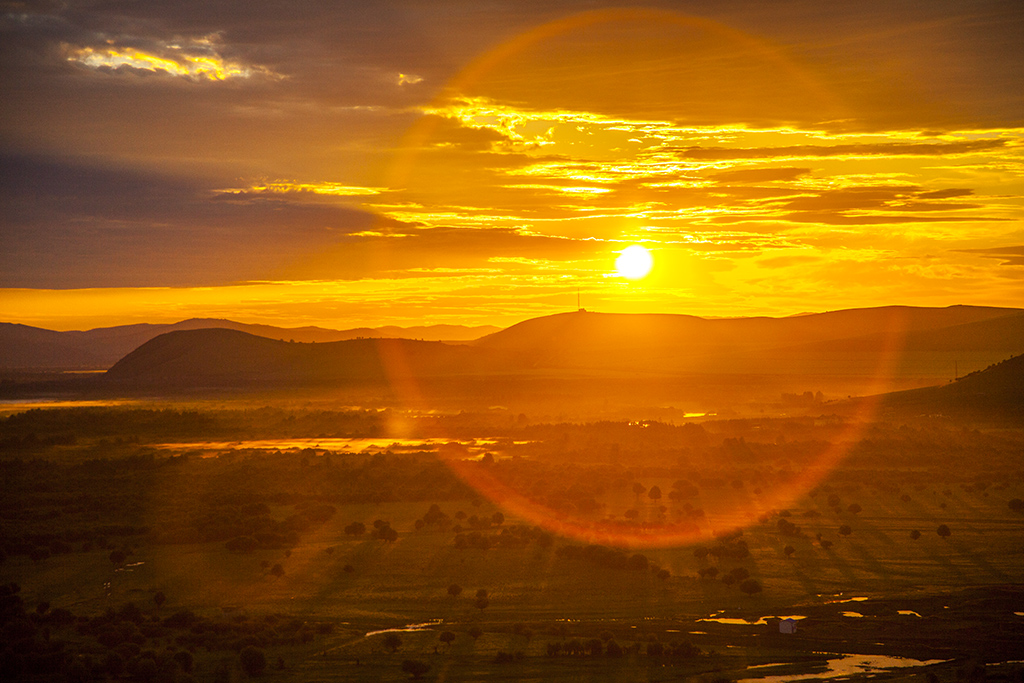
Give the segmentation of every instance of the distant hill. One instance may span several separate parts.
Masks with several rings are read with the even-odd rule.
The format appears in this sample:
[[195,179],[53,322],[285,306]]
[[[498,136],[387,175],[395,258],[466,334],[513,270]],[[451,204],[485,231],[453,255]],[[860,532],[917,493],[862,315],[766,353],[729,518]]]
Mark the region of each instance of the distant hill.
[[408,375],[422,377],[455,375],[475,368],[480,352],[466,346],[432,342],[397,339],[358,339],[321,343],[304,343],[275,340],[236,330],[212,328],[168,332],[148,341],[119,361],[105,373],[104,379],[109,383],[139,387],[200,389],[206,387],[232,387],[373,384],[400,382]]
[[863,375],[894,373],[929,378],[952,378],[956,369],[966,372],[1024,352],[1024,309],[963,306],[924,308],[895,306],[869,309],[856,309],[783,318],[708,319],[683,315],[640,315],[579,312],[532,319],[477,340],[474,345],[512,355],[522,367],[634,372],[658,374],[703,373],[735,373]]
[[193,387],[367,383],[385,383],[404,377],[455,379],[500,402],[506,397],[550,395],[553,401],[569,400],[580,391],[621,399],[626,395],[667,404],[703,396],[708,400],[726,401],[742,397],[778,398],[782,392],[820,390],[831,396],[862,395],[898,388],[933,385],[972,371],[1024,352],[1024,310],[959,306],[940,309],[896,307],[842,311],[785,318],[706,319],[682,315],[640,315],[573,312],[529,320],[466,345],[367,339],[309,344],[258,337],[239,330],[215,329],[179,330],[153,338],[108,370],[105,380],[126,385]]
[[172,324],[141,324],[62,332],[9,323],[0,323],[0,369],[106,369],[139,346],[163,333],[174,331],[215,328],[232,329],[267,338],[300,342],[330,342],[361,338],[400,338],[460,342],[472,340],[498,330],[492,326],[469,327],[457,325],[438,325],[403,328],[394,326],[334,330],[317,327],[285,328],[240,323],[219,319],[191,319]]
[[930,415],[942,415],[954,417],[965,417],[977,420],[1008,421],[1024,425],[1024,355],[1019,355],[963,377],[954,382],[945,385],[891,393],[880,397],[880,410],[882,414],[897,414],[905,416]]

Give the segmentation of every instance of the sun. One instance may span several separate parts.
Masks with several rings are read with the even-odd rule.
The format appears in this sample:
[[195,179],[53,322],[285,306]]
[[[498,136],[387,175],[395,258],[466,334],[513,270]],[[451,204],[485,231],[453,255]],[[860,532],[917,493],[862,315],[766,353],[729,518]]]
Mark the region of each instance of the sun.
[[637,280],[646,276],[650,271],[653,265],[653,258],[651,254],[645,247],[638,245],[631,245],[621,251],[615,263],[618,275],[631,280]]

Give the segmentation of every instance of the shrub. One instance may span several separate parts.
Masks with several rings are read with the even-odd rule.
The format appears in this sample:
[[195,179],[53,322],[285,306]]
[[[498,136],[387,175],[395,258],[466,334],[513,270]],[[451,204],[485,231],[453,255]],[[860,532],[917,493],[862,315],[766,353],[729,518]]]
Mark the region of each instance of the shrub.
[[250,676],[258,676],[263,674],[266,668],[267,664],[265,653],[261,650],[253,646],[247,646],[240,651],[240,660],[243,670]]
[[401,667],[403,672],[410,674],[415,679],[419,679],[431,669],[430,665],[422,661],[408,659],[403,661]]
[[388,633],[385,637],[383,642],[384,646],[390,650],[393,654],[402,644],[402,639],[395,633]]

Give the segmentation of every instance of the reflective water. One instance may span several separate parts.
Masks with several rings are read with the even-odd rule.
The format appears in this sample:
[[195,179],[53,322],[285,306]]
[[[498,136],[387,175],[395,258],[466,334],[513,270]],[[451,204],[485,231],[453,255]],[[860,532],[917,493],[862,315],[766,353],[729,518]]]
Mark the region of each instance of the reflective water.
[[[164,449],[209,451],[248,450],[286,451],[310,449],[321,451],[327,450],[337,453],[356,453],[389,451],[433,451],[443,445],[456,444],[465,448],[470,456],[481,456],[487,451],[495,448],[500,442],[495,439],[472,439],[464,440],[437,438],[403,439],[391,438],[297,438],[295,439],[268,439],[225,441],[174,442],[156,444],[155,447]],[[514,444],[523,444],[529,442],[515,440]]]
[[[740,680],[736,683],[781,683],[800,680],[821,680],[863,674],[872,674],[883,673],[892,669],[918,667],[941,663],[948,660],[917,660],[908,658],[878,655],[843,654],[835,653],[835,658],[827,659],[827,671],[808,674],[754,677]],[[768,668],[775,665],[760,665],[757,669]],[[756,668],[751,666],[748,671]]]
[[20,399],[18,400],[0,400],[0,414],[11,414],[36,409],[70,408],[87,407],[108,407],[140,404],[140,401],[128,400],[72,400],[40,399],[26,400]]
[[410,624],[402,627],[372,631],[365,634],[365,638],[385,633],[412,632],[431,630],[432,627],[440,625],[444,621],[441,619],[437,619],[417,624]]
[[804,615],[789,615],[775,616],[769,615],[761,617],[755,621],[750,621],[740,618],[736,618],[720,617],[713,615],[709,617],[698,619],[697,622],[711,622],[723,624],[752,626],[755,625],[767,625],[769,619],[776,619],[783,620],[787,619],[800,620],[808,618]]

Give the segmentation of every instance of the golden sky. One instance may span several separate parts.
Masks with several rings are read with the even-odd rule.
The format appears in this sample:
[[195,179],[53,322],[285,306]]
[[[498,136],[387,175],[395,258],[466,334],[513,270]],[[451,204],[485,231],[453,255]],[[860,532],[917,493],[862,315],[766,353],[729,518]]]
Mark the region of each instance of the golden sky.
[[[65,330],[211,316],[279,325],[511,324],[529,317],[575,309],[578,290],[588,310],[729,315],[777,315],[894,304],[1019,306],[1024,300],[1024,9],[1013,2],[842,3],[794,2],[699,2],[592,9],[592,3],[310,3],[285,10],[275,5],[214,3],[94,4],[3,3],[0,43],[5,96],[0,107],[0,320]],[[618,254],[638,243],[654,257],[650,275],[632,280],[615,271]]]

